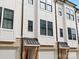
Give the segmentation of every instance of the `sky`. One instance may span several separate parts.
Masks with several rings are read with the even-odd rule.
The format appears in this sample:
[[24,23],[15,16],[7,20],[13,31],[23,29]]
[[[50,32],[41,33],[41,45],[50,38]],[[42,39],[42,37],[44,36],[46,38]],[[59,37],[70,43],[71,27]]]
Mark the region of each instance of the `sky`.
[[79,9],[79,0],[69,0],[72,2],[76,4]]

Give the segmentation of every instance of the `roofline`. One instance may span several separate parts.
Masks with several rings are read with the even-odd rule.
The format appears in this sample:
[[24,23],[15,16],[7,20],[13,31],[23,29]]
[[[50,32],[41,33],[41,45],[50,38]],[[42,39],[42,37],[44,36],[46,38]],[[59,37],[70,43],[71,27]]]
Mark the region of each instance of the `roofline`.
[[78,6],[76,4],[70,1],[66,1],[74,5],[74,6]]

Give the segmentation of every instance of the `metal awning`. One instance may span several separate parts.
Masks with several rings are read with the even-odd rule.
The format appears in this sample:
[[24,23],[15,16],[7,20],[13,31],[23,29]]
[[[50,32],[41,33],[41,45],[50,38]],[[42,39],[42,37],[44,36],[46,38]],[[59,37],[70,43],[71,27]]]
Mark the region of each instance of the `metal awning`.
[[60,50],[61,49],[69,49],[69,46],[67,42],[58,42]]
[[37,38],[24,38],[23,42],[24,40],[24,46],[40,46],[40,45]]

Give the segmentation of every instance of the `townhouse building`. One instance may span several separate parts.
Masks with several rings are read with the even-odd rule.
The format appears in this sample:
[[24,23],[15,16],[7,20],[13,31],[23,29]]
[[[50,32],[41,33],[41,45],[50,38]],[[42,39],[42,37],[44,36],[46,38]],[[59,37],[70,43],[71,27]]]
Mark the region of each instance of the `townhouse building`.
[[78,59],[79,57],[78,58],[79,53],[78,38],[79,27],[78,20],[79,13],[77,9],[75,4],[67,0],[1,0],[0,3],[0,59],[32,59]]

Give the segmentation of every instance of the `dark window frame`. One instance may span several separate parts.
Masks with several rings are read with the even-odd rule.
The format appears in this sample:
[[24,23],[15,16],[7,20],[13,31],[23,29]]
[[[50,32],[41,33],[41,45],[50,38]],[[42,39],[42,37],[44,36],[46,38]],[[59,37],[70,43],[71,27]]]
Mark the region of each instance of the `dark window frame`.
[[33,0],[32,1],[32,3],[28,0],[28,3],[33,5]]
[[[5,29],[13,29],[13,20],[14,20],[14,10],[8,9],[7,8],[4,8],[4,12],[3,12],[3,24],[2,24],[2,28],[5,28]],[[8,18],[5,17],[5,13],[7,10],[8,12],[12,12],[12,19]],[[5,25],[4,21],[6,20],[7,21],[7,24]],[[11,24],[9,24],[8,22],[11,21]],[[11,25],[11,27],[8,27],[9,25]],[[7,25],[7,26],[6,26]]]
[[[68,28],[68,39],[71,40],[76,40],[76,32],[75,29],[71,28]],[[74,31],[75,33],[71,32]]]
[[28,21],[28,30],[29,32],[33,32],[33,21],[29,20]]
[[[40,35],[46,35],[46,21],[41,19],[40,20]],[[43,29],[43,33],[42,31]]]
[[[42,3],[46,5],[45,6],[45,10],[52,12],[52,6],[52,5],[53,4],[48,4],[47,1],[48,0],[44,0],[46,1],[44,2],[40,0],[40,4]],[[50,6],[51,8],[50,10],[47,9],[48,6]],[[44,9],[44,8],[39,7],[42,9]],[[51,1],[51,3],[52,3],[52,0]],[[41,6],[42,5],[40,5],[40,6]]]
[[[53,36],[53,22],[48,21],[40,19],[40,35],[51,36]],[[49,27],[49,25],[50,25],[50,26]],[[43,31],[43,32],[42,33],[42,31]]]
[[2,7],[0,7],[0,27],[1,27],[2,15]]
[[[53,36],[53,22],[47,21],[47,26],[48,30],[47,28],[48,34],[48,36]],[[50,31],[51,31],[51,32],[50,33]]]
[[63,37],[63,30],[64,29],[60,28],[60,37]]

